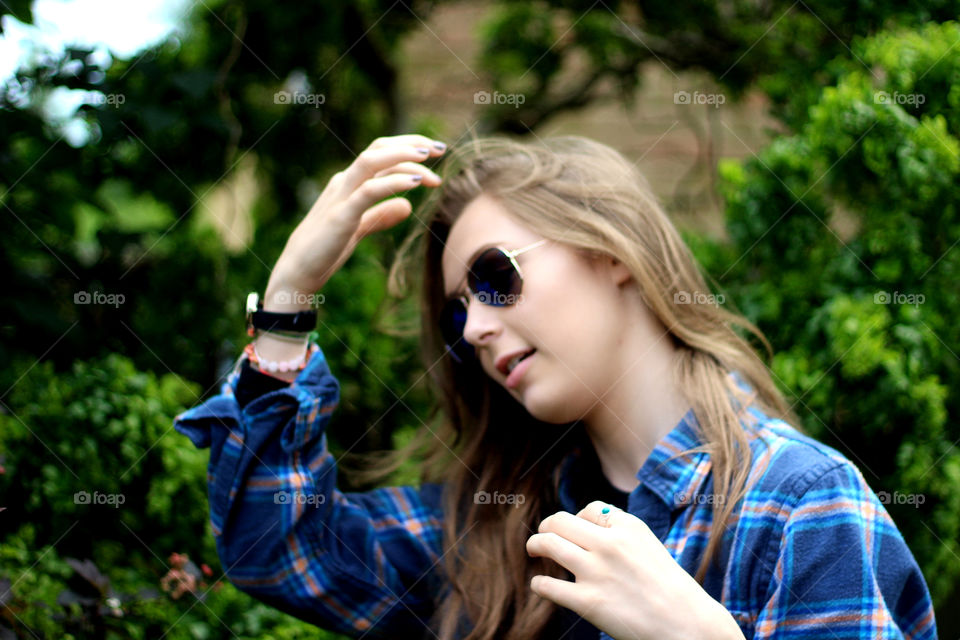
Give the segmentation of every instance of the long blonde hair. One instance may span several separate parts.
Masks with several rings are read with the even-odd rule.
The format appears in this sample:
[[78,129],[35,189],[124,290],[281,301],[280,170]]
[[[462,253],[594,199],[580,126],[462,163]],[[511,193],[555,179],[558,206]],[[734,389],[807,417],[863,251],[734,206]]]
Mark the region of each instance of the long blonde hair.
[[[402,291],[411,264],[421,255],[421,354],[438,403],[433,415],[440,418],[437,430],[424,430],[409,446],[387,455],[366,477],[384,477],[416,451],[423,449],[422,481],[444,481],[444,572],[450,588],[438,595],[432,625],[441,640],[449,640],[467,629],[469,640],[526,640],[540,636],[557,606],[531,593],[529,579],[537,574],[565,577],[565,571],[550,560],[528,557],[524,544],[545,516],[562,508],[558,499],[559,467],[566,454],[586,442],[582,424],[559,426],[539,422],[474,363],[456,364],[446,353],[437,322],[444,299],[441,258],[449,230],[469,202],[482,193],[497,200],[517,221],[543,236],[590,254],[614,257],[629,269],[643,301],[669,332],[678,350],[674,378],[689,400],[699,424],[702,447],[710,456],[716,494],[725,498],[713,502],[713,527],[695,579],[702,581],[745,489],[752,461],[747,437],[740,420],[751,403],[773,416],[798,424],[757,353],[735,328],[753,335],[772,357],[770,346],[759,330],[744,317],[717,304],[702,303],[709,289],[692,255],[642,176],[621,154],[602,144],[579,136],[562,136],[529,143],[502,137],[475,138],[454,148],[443,164],[443,185],[426,201],[413,233],[405,242],[390,272],[391,290]],[[480,491],[510,493],[524,496],[523,504],[484,504],[473,497]],[[749,398],[731,381],[730,372],[736,372],[756,391]]]

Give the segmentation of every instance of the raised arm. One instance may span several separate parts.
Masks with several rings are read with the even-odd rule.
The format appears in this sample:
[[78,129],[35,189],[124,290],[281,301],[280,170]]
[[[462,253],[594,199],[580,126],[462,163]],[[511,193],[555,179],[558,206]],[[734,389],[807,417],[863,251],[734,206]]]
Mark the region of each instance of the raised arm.
[[[404,135],[374,140],[347,169],[334,175],[308,213],[291,234],[271,274],[264,298],[263,311],[292,313],[310,308],[311,298],[347,260],[359,242],[371,233],[392,227],[408,217],[412,210],[411,202],[401,197],[389,197],[418,185],[434,187],[440,185],[440,178],[418,162],[440,155],[446,150],[444,144],[419,135]],[[302,348],[263,332],[257,339],[257,351],[267,360],[281,361],[290,359],[302,353]],[[276,374],[287,380],[293,380],[293,374]]]
[[[336,461],[327,449],[325,429],[339,400],[339,387],[319,346],[312,344],[306,368],[298,373],[274,373],[281,381],[256,394],[242,394],[243,406],[237,401],[242,368],[232,373],[218,395],[176,417],[174,426],[198,447],[211,447],[208,478],[211,522],[219,555],[228,579],[243,590],[284,611],[324,627],[353,635],[421,634],[433,608],[441,557],[441,485],[384,488],[362,493],[341,493],[336,486]],[[347,169],[336,174],[290,237],[267,283],[263,310],[288,313],[310,307],[310,297],[345,263],[362,237],[399,223],[412,212],[409,201],[394,194],[421,184],[437,187],[440,178],[418,163],[443,153],[443,145],[417,134],[375,140]],[[258,356],[265,360],[288,360],[304,349],[262,331],[256,339]]]

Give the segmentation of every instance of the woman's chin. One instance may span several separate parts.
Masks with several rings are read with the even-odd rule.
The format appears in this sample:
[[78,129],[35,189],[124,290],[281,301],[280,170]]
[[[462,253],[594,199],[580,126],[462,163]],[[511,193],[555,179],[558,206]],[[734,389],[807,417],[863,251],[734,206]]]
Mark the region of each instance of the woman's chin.
[[511,393],[525,408],[530,415],[539,421],[551,424],[563,424],[575,421],[579,418],[563,398],[552,397],[542,393],[538,393],[539,389],[533,388],[514,389]]

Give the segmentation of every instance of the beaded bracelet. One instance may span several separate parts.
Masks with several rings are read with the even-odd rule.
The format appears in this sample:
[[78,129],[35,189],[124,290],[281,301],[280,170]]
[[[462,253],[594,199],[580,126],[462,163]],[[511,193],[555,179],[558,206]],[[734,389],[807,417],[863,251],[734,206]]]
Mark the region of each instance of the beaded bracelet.
[[312,354],[319,350],[318,346],[312,343],[305,346],[304,354],[287,361],[271,361],[261,358],[257,352],[255,342],[250,342],[244,347],[244,352],[251,364],[256,367],[262,372],[270,374],[278,372],[298,372],[303,370],[306,366]]

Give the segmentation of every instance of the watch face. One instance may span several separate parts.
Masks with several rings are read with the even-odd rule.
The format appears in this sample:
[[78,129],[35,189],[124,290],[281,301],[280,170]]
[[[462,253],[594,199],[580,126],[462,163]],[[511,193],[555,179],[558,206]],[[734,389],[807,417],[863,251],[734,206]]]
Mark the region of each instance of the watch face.
[[247,297],[245,311],[246,309],[246,328],[248,336],[252,337],[255,336],[255,329],[253,321],[253,314],[257,312],[259,303],[259,295],[255,292],[250,292]]
[[248,294],[246,302],[246,311],[248,316],[258,310],[260,306],[259,300],[259,296],[257,292],[252,292]]

